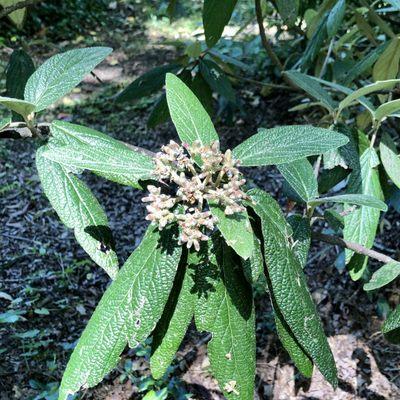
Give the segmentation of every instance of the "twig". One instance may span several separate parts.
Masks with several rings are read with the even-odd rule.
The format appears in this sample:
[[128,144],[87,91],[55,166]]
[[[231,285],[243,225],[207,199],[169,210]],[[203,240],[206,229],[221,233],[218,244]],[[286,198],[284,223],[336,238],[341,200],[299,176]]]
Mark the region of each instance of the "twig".
[[14,4],[11,6],[5,8],[1,11],[0,12],[0,19],[10,14],[15,11],[32,5],[41,1],[43,0],[26,0],[18,3]]
[[353,251],[357,253],[377,260],[386,264],[388,263],[397,262],[396,260],[386,255],[371,249],[368,249],[360,244],[348,241],[337,236],[329,235],[324,234],[319,232],[312,232],[312,239],[339,246]]

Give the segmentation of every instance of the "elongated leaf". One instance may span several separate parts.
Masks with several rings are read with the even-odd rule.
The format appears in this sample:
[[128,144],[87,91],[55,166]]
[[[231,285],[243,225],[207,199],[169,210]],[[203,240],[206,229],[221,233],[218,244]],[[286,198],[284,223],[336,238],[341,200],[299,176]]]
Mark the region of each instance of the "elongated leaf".
[[[343,232],[344,238],[347,240],[358,243],[368,248],[372,247],[379,221],[380,210],[375,208],[362,206],[344,217],[345,225]],[[375,167],[379,164],[379,160],[374,149],[368,148],[363,153],[360,159],[361,171],[353,171],[349,180],[348,189],[349,193],[360,193],[372,196],[383,200],[383,195],[380,184],[378,173]],[[355,255],[353,263],[348,266],[352,279],[357,281],[361,277],[367,264],[367,257],[363,256]],[[352,251],[346,249],[346,263],[349,263],[353,255]]]
[[294,125],[292,126],[285,126],[269,129],[259,129],[258,133],[243,142],[233,150],[233,154],[236,159],[240,160],[243,166],[258,166],[265,165],[282,164],[290,162],[313,155],[317,155],[344,145],[348,142],[348,138],[341,134],[331,130],[308,126]]
[[207,296],[201,296],[197,305],[195,313],[196,326],[200,330],[212,333],[212,338],[208,345],[208,354],[210,361],[212,374],[217,380],[222,391],[227,399],[253,400],[254,396],[255,362],[255,314],[251,288],[244,277],[239,264],[232,250],[222,242],[217,244],[214,241],[214,254],[210,255],[209,267],[216,272],[209,280],[210,288]]
[[29,102],[22,100],[14,98],[4,97],[0,97],[0,104],[17,113],[26,118],[27,117],[33,112],[35,111],[35,105]]
[[309,219],[297,214],[295,214],[288,217],[287,220],[291,227],[293,232],[292,238],[293,242],[293,246],[292,248],[295,256],[299,262],[302,268],[304,268],[306,264],[309,251],[311,243],[311,232],[310,223]]
[[11,118],[7,117],[9,118],[4,118],[0,120],[0,131],[7,127],[12,121]]
[[212,91],[210,87],[201,74],[202,73],[197,73],[192,82],[190,86],[191,89],[195,95],[199,100],[210,116],[214,115],[213,114],[213,100]]
[[237,0],[226,0],[222,2],[218,0],[205,0],[203,10],[203,22],[207,46],[210,48],[214,46],[220,39],[222,34],[225,27],[228,23],[230,19],[237,2]]
[[118,261],[117,256],[114,250],[112,235],[109,227],[106,215],[101,206],[86,184],[73,175],[68,173],[61,165],[47,159],[43,155],[48,146],[43,146],[38,149],[36,156],[36,165],[44,192],[63,223],[69,228],[74,229],[76,237],[78,241],[93,260],[105,270],[112,279],[116,277],[118,270]]
[[375,272],[368,283],[364,284],[364,290],[369,291],[378,289],[390,283],[397,278],[400,274],[400,262],[393,262],[384,265]]
[[297,71],[286,71],[285,73],[293,83],[295,83],[298,87],[302,89],[314,98],[322,103],[328,110],[333,111],[337,107],[337,103],[333,100],[328,91],[325,90],[316,80],[309,76],[305,74],[301,73]]
[[90,48],[76,49],[55,55],[42,64],[30,77],[25,87],[25,100],[36,106],[36,111],[40,111],[46,108],[69,92],[84,79],[83,78],[111,53],[112,49],[105,47],[92,47]]
[[300,198],[306,202],[318,196],[318,183],[312,167],[309,161],[305,158],[288,163],[278,165],[278,169],[288,183],[300,197]]
[[95,386],[110,371],[116,366],[120,355],[129,340],[133,346],[144,341],[150,333],[161,316],[170,292],[181,255],[181,247],[177,246],[176,231],[170,232],[164,231],[160,233],[155,227],[150,227],[141,243],[128,259],[113,282],[103,295],[71,356],[62,380],[59,393],[59,400],[66,400],[69,394],[73,394],[80,389]]
[[375,197],[371,195],[363,194],[343,194],[345,195],[340,195],[315,199],[314,199],[309,202],[310,205],[317,205],[327,203],[342,203],[358,205],[372,208],[377,209],[383,211],[387,211],[388,207],[384,202]]
[[385,335],[386,339],[393,343],[398,344],[400,343],[400,305],[398,305],[395,310],[391,312],[382,327],[382,331]]
[[387,133],[384,133],[379,147],[380,151],[381,160],[385,170],[388,175],[395,185],[400,189],[400,157],[397,151],[395,143]]
[[253,201],[249,206],[253,207],[261,220],[264,243],[264,254],[272,290],[277,305],[291,331],[300,345],[317,366],[327,381],[333,386],[337,387],[337,375],[336,366],[315,307],[311,298],[302,269],[292,250],[292,245],[289,240],[292,232],[281,211],[279,206],[273,198],[261,190],[255,189],[248,192]]
[[397,100],[393,100],[385,103],[378,107],[375,112],[374,115],[375,120],[379,121],[380,122],[400,110],[400,101],[398,98]]
[[210,60],[200,60],[200,71],[204,79],[213,90],[230,101],[234,103],[236,102],[235,93],[227,76],[223,70],[214,62]]
[[219,140],[218,135],[211,120],[209,115],[200,102],[190,89],[177,77],[172,74],[167,74],[166,80],[167,100],[172,119],[181,141],[186,143],[191,144],[197,140],[204,145],[208,145],[215,141]]
[[67,168],[74,168],[87,169],[118,183],[130,185],[137,187],[138,181],[151,178],[154,165],[152,158],[143,152],[131,150],[120,142],[98,131],[82,126],[59,121],[54,121],[51,126],[51,132],[55,139],[59,138],[63,139],[61,145],[46,152],[44,156],[63,165]]
[[341,25],[345,14],[346,4],[345,0],[338,0],[337,2],[330,12],[328,16],[327,25],[327,29],[328,37],[331,38],[335,36]]
[[212,215],[218,219],[217,226],[228,245],[234,249],[237,254],[241,256],[245,260],[251,256],[254,248],[253,233],[249,219],[246,211],[240,213],[236,213],[232,215],[225,215],[223,207],[222,207],[209,201],[209,205]]
[[399,69],[400,53],[400,40],[396,37],[391,40],[389,44],[385,50],[380,56],[374,66],[373,71],[373,77],[374,81],[382,81],[390,79],[394,79],[397,77]]
[[299,0],[277,0],[276,3],[277,8],[279,13],[282,18],[284,23],[288,25],[289,27],[294,25],[298,16],[299,6]]
[[246,260],[242,260],[242,264],[244,273],[249,283],[252,284],[256,283],[259,278],[263,272],[264,266],[263,257],[261,247],[261,243],[257,236],[253,234],[253,238],[254,246],[253,251],[250,257]]
[[189,253],[188,264],[182,264],[180,274],[178,281],[176,280],[163,314],[154,331],[152,346],[152,354],[150,359],[151,371],[154,378],[159,379],[164,375],[172,361],[185,335],[187,329],[194,315],[195,306],[197,302],[197,295],[193,290],[195,286],[193,268],[196,268],[200,263],[198,259],[198,253]]
[[150,128],[154,128],[158,125],[168,121],[170,117],[167,101],[165,92],[158,99],[155,104],[150,114],[147,122],[147,126]]
[[383,90],[392,89],[396,84],[400,82],[400,79],[392,79],[384,81],[379,81],[369,85],[363,87],[353,92],[340,102],[339,107],[339,111],[341,111],[347,107],[348,107],[354,103],[354,101],[358,101],[360,97],[365,96],[372,93]]
[[7,96],[14,98],[23,99],[24,97],[24,89],[27,81],[32,74],[35,70],[33,62],[31,58],[23,49],[18,49],[13,51],[11,55],[9,63],[7,68],[6,79],[6,90]]
[[135,80],[129,85],[117,96],[116,101],[118,103],[136,100],[150,95],[161,89],[165,83],[165,77],[167,73],[172,72],[177,72],[182,66],[175,64],[168,64],[166,65],[157,67],[145,73]]

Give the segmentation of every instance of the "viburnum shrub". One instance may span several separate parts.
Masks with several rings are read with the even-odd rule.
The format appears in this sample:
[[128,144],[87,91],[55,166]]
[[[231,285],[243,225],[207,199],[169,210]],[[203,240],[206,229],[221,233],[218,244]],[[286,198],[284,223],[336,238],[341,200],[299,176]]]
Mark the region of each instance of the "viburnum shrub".
[[[344,226],[344,234],[358,221],[379,219],[380,212],[387,209],[380,193],[368,190],[352,191],[340,195],[320,197],[317,176],[322,156],[360,164],[359,174],[350,175],[349,186],[361,178],[362,188],[376,187],[378,158],[373,146],[381,121],[394,110],[393,104],[373,111],[374,130],[371,143],[360,133],[361,158],[349,158],[355,147],[340,118],[346,108],[359,101],[371,108],[364,96],[379,88],[391,88],[398,81],[384,81],[349,93],[338,105],[327,100],[319,86],[308,77],[292,72],[290,78],[316,90],[329,109],[332,122],[329,129],[296,125],[262,129],[233,149],[221,149],[218,135],[207,111],[184,82],[170,72],[166,76],[166,102],[180,141],[168,142],[155,154],[147,150],[125,144],[93,129],[61,121],[53,121],[49,126],[36,123],[36,115],[77,85],[90,71],[110,53],[111,49],[99,47],[69,51],[52,57],[36,70],[26,82],[23,99],[0,97],[0,103],[21,116],[24,122],[1,121],[1,134],[32,136],[46,141],[36,152],[36,165],[44,191],[63,223],[74,231],[77,240],[92,259],[108,273],[112,282],[101,299],[71,356],[60,386],[59,399],[64,400],[81,389],[94,386],[117,365],[120,355],[126,346],[135,347],[152,335],[151,372],[157,379],[165,375],[192,319],[197,329],[212,334],[207,346],[212,371],[227,399],[253,399],[256,364],[255,317],[252,288],[260,278],[271,299],[278,336],[299,370],[305,377],[311,377],[314,364],[332,386],[337,387],[337,373],[334,360],[309,291],[303,271],[311,242],[311,227],[321,216],[315,214],[319,205],[327,203],[345,204],[342,214],[331,209],[325,220]],[[146,205],[149,225],[141,243],[120,269],[106,215],[90,189],[79,177],[85,169],[112,181],[144,190],[143,201]],[[255,167],[275,164],[305,208],[303,214],[293,214],[286,219],[278,203],[265,191],[247,182],[241,167]],[[359,269],[363,269],[368,255],[387,264],[373,276],[366,289],[376,289],[392,280],[399,263],[360,244],[315,232],[318,239],[347,248],[346,257],[361,257]],[[398,314],[394,313],[383,329],[390,336],[398,327]],[[395,166],[399,162],[389,141],[381,150]],[[353,277],[357,278],[358,270],[352,269]],[[314,170],[309,159],[315,160]]]

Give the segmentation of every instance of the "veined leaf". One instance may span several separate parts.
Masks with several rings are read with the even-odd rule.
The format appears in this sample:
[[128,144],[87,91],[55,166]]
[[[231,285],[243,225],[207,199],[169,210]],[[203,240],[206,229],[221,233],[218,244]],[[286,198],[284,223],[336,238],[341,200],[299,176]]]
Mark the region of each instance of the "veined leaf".
[[380,122],[400,110],[400,101],[398,98],[397,100],[393,100],[385,103],[379,106],[376,110],[374,114],[374,117],[376,121]]
[[339,112],[340,112],[347,107],[351,106],[355,101],[359,101],[359,98],[378,91],[390,89],[393,89],[396,84],[400,82],[400,79],[389,79],[391,80],[379,81],[374,83],[363,87],[353,92],[346,97],[340,102],[339,107]]
[[261,247],[261,243],[257,236],[253,234],[253,240],[254,246],[253,251],[250,257],[246,260],[242,260],[242,263],[244,274],[249,283],[252,284],[256,283],[262,273],[263,273],[264,267],[263,257]]
[[301,73],[297,71],[286,71],[285,75],[289,77],[290,80],[314,98],[322,103],[329,111],[333,111],[337,107],[337,103],[333,100],[329,93],[313,78],[305,74]]
[[253,201],[248,205],[252,207],[260,218],[264,240],[264,254],[273,295],[285,321],[299,344],[310,357],[330,384],[335,387],[337,386],[337,373],[334,359],[323,331],[320,320],[308,289],[302,269],[292,250],[292,245],[289,241],[292,229],[285,219],[279,206],[273,198],[261,190],[254,189],[247,192]]
[[235,252],[245,260],[250,257],[254,249],[253,236],[253,232],[246,210],[240,213],[236,213],[232,215],[225,215],[223,207],[210,201],[209,205],[212,215],[218,219],[217,226],[221,233],[227,244],[235,250]]
[[45,158],[43,154],[46,150],[47,146],[43,146],[38,149],[36,156],[36,165],[44,192],[63,223],[69,228],[74,229],[76,237],[78,241],[93,260],[105,270],[113,280],[118,272],[118,259],[113,247],[113,241],[106,215],[101,206],[86,184],[73,175],[68,173],[62,166]]
[[111,53],[112,49],[105,47],[92,47],[90,48],[76,49],[55,55],[42,64],[29,78],[25,87],[25,100],[35,105],[37,113],[46,108],[72,90],[77,85],[81,82],[83,78]]
[[396,78],[398,74],[399,69],[400,55],[400,39],[396,37],[391,40],[389,44],[385,50],[380,56],[374,66],[372,75],[375,82],[378,81],[382,81]]
[[287,221],[291,227],[293,232],[292,238],[293,242],[293,246],[292,249],[295,256],[299,262],[302,268],[304,268],[306,264],[309,251],[311,243],[311,232],[310,223],[309,219],[297,214],[295,214],[288,217]]
[[161,89],[165,84],[165,77],[167,73],[172,72],[177,72],[182,66],[175,64],[169,64],[157,67],[145,73],[135,80],[130,84],[117,96],[116,101],[118,103],[135,100],[148,96]]
[[394,142],[388,134],[384,133],[381,140],[379,149],[382,163],[386,172],[395,185],[400,189],[400,156],[397,152],[396,146]]
[[210,145],[212,142],[220,140],[209,115],[195,95],[179,78],[172,74],[167,74],[166,81],[167,100],[172,120],[182,142],[191,144],[197,140],[203,145]]
[[393,262],[384,265],[375,272],[368,283],[364,284],[364,290],[369,291],[378,289],[388,284],[397,278],[400,274],[400,262]]
[[6,118],[4,118],[0,120],[0,131],[6,128],[12,121],[10,117]]
[[170,292],[181,255],[181,247],[177,245],[176,231],[170,232],[164,231],[160,233],[156,228],[150,226],[142,242],[127,260],[115,279],[103,295],[70,358],[60,386],[59,400],[66,400],[69,394],[75,393],[82,387],[86,388],[94,386],[101,381],[104,376],[116,366],[120,355],[129,340],[133,347],[144,341],[148,336],[161,316]]
[[342,23],[344,15],[345,15],[346,4],[345,0],[338,0],[337,2],[330,12],[328,16],[327,25],[327,29],[328,37],[331,38],[336,35],[336,34]]
[[210,48],[214,46],[220,39],[222,34],[225,27],[228,23],[230,19],[237,2],[237,0],[226,0],[222,2],[218,0],[205,0],[203,10],[203,22],[207,46]]
[[204,79],[214,91],[218,93],[229,101],[235,103],[236,99],[235,93],[229,80],[227,76],[223,70],[214,62],[210,60],[200,60],[200,71]]
[[239,145],[233,150],[233,154],[236,159],[240,160],[243,166],[255,166],[281,164],[290,162],[313,155],[317,155],[344,145],[348,142],[348,138],[345,136],[332,130],[317,128],[310,126],[293,125],[291,126],[285,126],[268,129],[259,129],[258,133],[252,136]]
[[150,359],[151,371],[154,378],[159,379],[164,375],[172,361],[183,339],[194,314],[195,306],[197,302],[197,295],[194,291],[195,282],[193,269],[197,267],[200,263],[199,257],[197,252],[189,254],[187,263],[181,263],[179,274],[176,278],[163,314],[154,331],[152,346],[152,354]]
[[88,169],[110,180],[123,184],[131,185],[137,187],[138,180],[143,180],[151,178],[154,165],[152,158],[148,155],[141,152],[132,150],[120,142],[98,131],[82,126],[59,121],[54,121],[51,126],[51,132],[55,139],[61,138],[62,142],[60,146],[55,147],[45,153],[44,156],[69,168]]
[[29,116],[30,114],[36,110],[36,109],[35,105],[29,102],[15,98],[3,97],[0,96],[0,104],[1,104],[11,110],[21,115],[25,118]]
[[244,277],[239,263],[232,250],[222,241],[214,242],[214,247],[207,267],[215,272],[208,282],[210,287],[208,294],[201,296],[196,307],[195,318],[197,328],[202,331],[207,331],[212,334],[212,338],[208,345],[208,354],[210,361],[212,374],[217,380],[222,391],[227,399],[253,400],[254,396],[255,364],[255,314],[251,288]]
[[318,196],[318,183],[312,167],[310,163],[307,158],[303,158],[292,162],[278,165],[278,168],[280,172],[289,184],[300,197],[300,198],[306,202]]
[[386,339],[393,343],[398,344],[400,343],[400,305],[398,305],[395,310],[390,313],[387,319],[384,323],[382,327],[382,331],[385,335]]
[[299,0],[277,0],[276,3],[277,8],[279,13],[282,18],[284,23],[288,25],[289,27],[294,25],[298,16],[299,6]]
[[344,194],[340,195],[315,199],[309,201],[309,205],[317,205],[327,203],[341,203],[358,205],[372,208],[377,209],[383,211],[387,211],[388,207],[384,202],[377,198],[371,195],[365,194]]
[[[344,239],[358,243],[368,248],[372,247],[379,221],[380,209],[362,206],[344,217],[345,226],[343,231]],[[379,176],[375,167],[379,164],[379,160],[375,150],[371,148],[367,148],[363,153],[360,159],[361,170],[352,172],[347,189],[351,193],[360,193],[372,196],[383,200],[383,195],[379,180]],[[348,266],[352,279],[357,280],[361,277],[367,264],[367,257],[364,256],[354,255],[353,263]],[[346,259],[346,263],[349,263],[354,254],[351,250],[345,249]]]

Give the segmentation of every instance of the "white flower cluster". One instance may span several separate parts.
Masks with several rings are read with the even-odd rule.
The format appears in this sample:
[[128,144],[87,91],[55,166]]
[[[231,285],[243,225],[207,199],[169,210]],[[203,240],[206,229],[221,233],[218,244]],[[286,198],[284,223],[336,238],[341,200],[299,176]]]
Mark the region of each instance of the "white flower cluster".
[[[230,215],[245,210],[240,201],[248,198],[241,188],[246,183],[238,169],[239,162],[233,159],[230,149],[223,153],[219,150],[219,142],[215,142],[210,146],[204,146],[199,142],[195,142],[190,146],[185,144],[182,146],[171,140],[168,145],[163,146],[160,152],[155,155],[155,174],[161,184],[166,186],[173,195],[163,194],[161,188],[151,185],[147,187],[149,195],[143,198],[143,202],[150,203],[146,206],[148,213],[146,219],[157,225],[161,231],[169,223],[176,221],[181,228],[180,243],[186,243],[187,248],[194,247],[197,252],[200,248],[200,242],[210,239],[204,232],[205,230],[212,231],[217,221],[210,211],[205,210],[207,200],[224,206],[225,215]],[[183,207],[174,207],[179,205]]]

